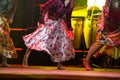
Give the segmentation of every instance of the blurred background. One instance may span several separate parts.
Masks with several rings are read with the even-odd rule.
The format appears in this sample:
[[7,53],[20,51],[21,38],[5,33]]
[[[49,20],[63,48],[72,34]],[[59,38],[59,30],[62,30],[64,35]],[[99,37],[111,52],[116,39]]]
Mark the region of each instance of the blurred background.
[[[76,51],[76,58],[64,63],[64,65],[72,66],[83,66],[82,63],[82,58],[86,56],[88,50],[93,42],[95,42],[96,38],[96,33],[98,17],[101,13],[102,8],[105,2],[105,0],[75,0],[75,5],[72,14],[71,18],[72,22],[73,31],[75,39],[73,45]],[[26,50],[26,47],[23,42],[22,37],[22,36],[30,33],[34,31],[37,27],[37,22],[39,19],[39,11],[40,13],[39,7],[35,6],[38,4],[41,4],[46,2],[48,0],[18,0],[18,2],[15,15],[14,17],[14,21],[11,25],[11,37],[12,37],[17,51],[18,57],[17,59],[12,59],[8,60],[8,63],[13,64],[22,64],[22,60]],[[112,51],[110,50],[105,46],[103,49],[98,52],[102,53],[102,54],[98,56],[93,56],[92,61],[92,66],[95,67],[119,67],[120,65],[120,52],[118,48],[112,48]],[[29,65],[33,65],[46,66],[53,66],[57,64],[55,63],[53,63],[50,58],[48,54],[44,52],[39,52],[34,50],[30,55],[29,60]],[[104,49],[108,51],[104,52]]]

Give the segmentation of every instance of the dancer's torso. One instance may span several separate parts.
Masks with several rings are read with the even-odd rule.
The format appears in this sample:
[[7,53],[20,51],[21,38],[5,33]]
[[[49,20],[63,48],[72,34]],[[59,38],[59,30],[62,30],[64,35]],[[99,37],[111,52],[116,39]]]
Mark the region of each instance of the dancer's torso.
[[108,5],[109,3],[108,8],[108,16],[106,18],[105,22],[106,24],[107,22],[107,26],[105,23],[105,26],[106,31],[112,32],[113,31],[114,31],[120,27],[120,0],[108,0]]

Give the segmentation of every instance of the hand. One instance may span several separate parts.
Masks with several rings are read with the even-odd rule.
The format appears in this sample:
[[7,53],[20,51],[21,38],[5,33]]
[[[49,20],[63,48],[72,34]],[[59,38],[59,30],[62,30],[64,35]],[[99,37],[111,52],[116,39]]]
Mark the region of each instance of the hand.
[[43,27],[44,25],[45,24],[40,24],[38,21],[38,24],[37,24],[39,28]]
[[97,30],[97,32],[103,31],[103,27],[98,27]]
[[43,6],[44,8],[44,4],[38,4],[37,6],[41,7],[40,8],[41,10]]
[[69,28],[67,29],[71,31],[74,29],[71,27]]
[[10,24],[13,23],[13,19],[8,19],[8,21]]

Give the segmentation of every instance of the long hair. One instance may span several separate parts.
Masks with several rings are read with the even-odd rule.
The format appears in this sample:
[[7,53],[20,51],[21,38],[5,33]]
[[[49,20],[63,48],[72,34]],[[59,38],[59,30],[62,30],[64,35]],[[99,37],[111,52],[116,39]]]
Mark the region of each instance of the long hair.
[[[106,0],[105,7],[103,10],[105,17],[104,15],[105,20],[104,23],[105,21],[105,26],[109,26],[104,28],[106,28],[106,31],[108,29],[110,31],[116,30],[119,26],[120,24],[120,7],[116,5],[116,3],[120,4],[120,0]],[[117,6],[117,7],[116,8],[116,6]],[[107,16],[106,17],[106,15],[107,15]]]

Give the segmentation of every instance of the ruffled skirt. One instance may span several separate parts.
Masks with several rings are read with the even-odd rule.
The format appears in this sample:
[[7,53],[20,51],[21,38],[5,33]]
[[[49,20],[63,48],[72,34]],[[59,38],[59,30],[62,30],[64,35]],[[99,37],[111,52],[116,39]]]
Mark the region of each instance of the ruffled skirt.
[[50,19],[46,19],[44,26],[45,27],[38,26],[38,27],[34,32],[27,35],[23,36],[23,41],[24,39],[25,44],[28,48],[40,51],[44,50],[45,51],[50,55],[53,62],[61,62],[70,60],[70,59],[75,57],[75,53],[72,42],[73,42],[73,38],[74,39],[72,31],[68,31],[66,27],[66,25],[63,20],[54,21]]
[[4,16],[0,16],[0,55],[3,55],[7,57],[8,58],[17,58],[17,54],[15,49],[14,44],[11,37],[10,36],[10,29],[8,21]]

